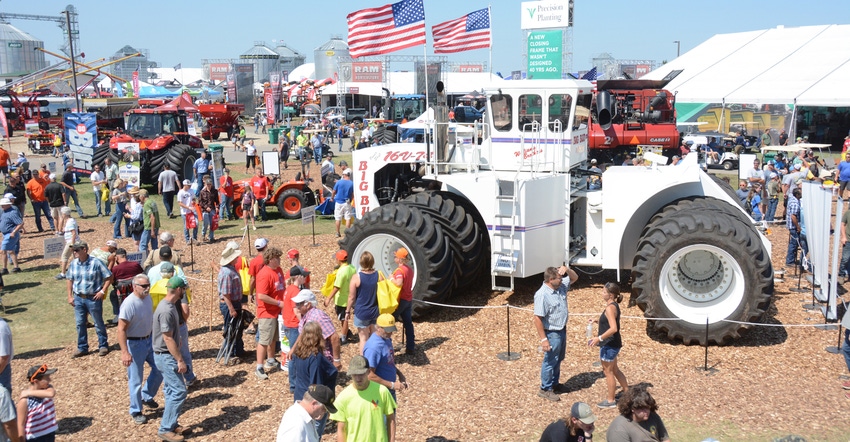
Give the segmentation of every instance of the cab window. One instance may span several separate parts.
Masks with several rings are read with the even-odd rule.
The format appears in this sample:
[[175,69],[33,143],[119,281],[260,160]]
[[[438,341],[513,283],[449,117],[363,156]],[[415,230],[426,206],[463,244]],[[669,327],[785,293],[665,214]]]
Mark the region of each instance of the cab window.
[[575,117],[573,123],[573,130],[581,129],[587,127],[589,116],[590,118],[590,111],[592,99],[592,94],[584,94],[578,96],[576,100]]
[[490,106],[492,110],[494,127],[497,131],[508,131],[512,129],[512,97],[509,95],[500,94],[491,96],[490,101]]
[[[555,130],[559,125],[561,132],[568,128],[569,120],[572,104],[572,96],[565,94],[554,94],[549,96],[548,121],[550,130]],[[561,122],[557,126],[556,122]]]
[[531,131],[535,122],[540,124],[542,119],[542,100],[540,95],[534,94],[521,95],[519,99],[519,128],[524,131]]

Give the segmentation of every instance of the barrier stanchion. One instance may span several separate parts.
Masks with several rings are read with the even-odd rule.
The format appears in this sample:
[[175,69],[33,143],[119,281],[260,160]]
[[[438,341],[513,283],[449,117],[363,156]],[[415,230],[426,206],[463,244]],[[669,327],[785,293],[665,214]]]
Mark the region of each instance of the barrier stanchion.
[[212,331],[212,323],[213,309],[216,299],[216,295],[217,287],[214,277],[212,268],[211,271],[211,275],[212,287],[211,291],[212,295],[211,297],[210,304],[208,320],[208,331]]
[[842,327],[839,323],[838,330],[838,341],[836,346],[827,346],[825,350],[829,353],[836,354],[837,354],[841,351],[842,339]]
[[200,273],[202,271],[194,268],[195,261],[194,258],[194,240],[190,240],[190,251],[192,264],[192,268],[190,272],[194,274],[196,273]]
[[511,352],[510,345],[511,340],[510,329],[510,310],[511,306],[506,303],[507,331],[507,352],[502,352],[497,355],[497,358],[504,361],[509,361],[518,360],[521,356],[519,352]]
[[710,321],[709,317],[706,317],[705,333],[704,342],[704,365],[701,370],[708,375],[713,375],[717,370],[716,368],[708,366],[709,342],[709,333]]

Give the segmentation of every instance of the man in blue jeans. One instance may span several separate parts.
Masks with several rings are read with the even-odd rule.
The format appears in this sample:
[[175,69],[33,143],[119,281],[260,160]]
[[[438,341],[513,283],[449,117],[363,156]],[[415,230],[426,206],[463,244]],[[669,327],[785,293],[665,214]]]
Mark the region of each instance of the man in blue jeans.
[[[224,333],[226,337],[230,331],[231,326],[236,326],[242,309],[242,284],[240,276],[234,265],[235,261],[241,257],[242,251],[229,245],[222,252],[219,263],[221,267],[217,279],[221,313],[224,321]],[[233,332],[235,341],[231,354],[224,355],[229,366],[239,361],[235,358],[244,355],[244,344],[242,340],[242,330],[240,326]]]
[[211,168],[210,160],[207,157],[206,151],[201,151],[201,157],[196,160],[193,165],[193,170],[197,187],[195,191],[195,196],[199,195],[203,185],[203,181],[205,177],[209,176]]
[[187,367],[180,351],[181,339],[179,331],[180,305],[185,292],[186,283],[179,277],[172,277],[167,284],[167,294],[158,304],[153,316],[152,334],[153,338],[152,344],[156,366],[163,375],[165,404],[158,432],[160,439],[170,442],[176,442],[183,441],[183,427],[179,425],[178,420],[181,408],[187,398],[187,389],[182,374],[187,371]]
[[72,247],[75,258],[70,264],[67,274],[67,292],[69,304],[74,307],[76,327],[78,336],[77,347],[73,357],[80,357],[88,354],[87,315],[91,315],[94,322],[98,338],[99,356],[106,356],[109,352],[106,328],[102,318],[103,300],[112,282],[113,276],[101,260],[90,256],[87,242],[77,241]]
[[139,199],[141,204],[143,204],[143,219],[144,229],[141,234],[139,245],[139,251],[145,254],[148,250],[148,243],[150,243],[150,250],[154,250],[158,249],[158,238],[160,223],[160,218],[157,204],[150,198],[147,190],[143,189],[139,191]]
[[[541,369],[541,385],[537,395],[554,402],[560,401],[558,394],[565,391],[563,385],[559,383],[560,371],[560,366],[565,356],[566,340],[566,334],[565,329],[568,317],[567,290],[578,279],[578,275],[571,269],[561,265],[561,268],[549,267],[544,273],[544,283],[534,296],[534,313],[533,322],[540,340],[541,349],[545,352]],[[562,280],[568,276],[567,281]]]
[[[134,422],[138,425],[146,423],[148,419],[142,412],[142,405],[155,409],[159,406],[153,399],[163,381],[163,376],[156,366],[151,339],[153,314],[153,304],[149,293],[150,285],[148,277],[143,274],[138,274],[133,278],[132,287],[132,293],[121,303],[117,326],[118,342],[121,349],[121,363],[127,369],[130,404],[129,412]],[[144,378],[144,366],[146,362],[150,367],[150,373],[143,387],[142,382]]]
[[797,248],[801,246],[801,239],[800,235],[801,231],[801,211],[800,200],[802,196],[801,188],[797,188],[793,190],[788,202],[785,214],[786,218],[786,226],[789,231],[789,238],[786,258],[785,262],[786,266],[794,266],[798,263],[796,261],[797,253]]

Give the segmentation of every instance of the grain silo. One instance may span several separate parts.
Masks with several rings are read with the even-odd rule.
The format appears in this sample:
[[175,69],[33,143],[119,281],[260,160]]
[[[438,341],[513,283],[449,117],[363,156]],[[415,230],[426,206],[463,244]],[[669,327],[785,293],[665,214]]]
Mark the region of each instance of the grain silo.
[[241,63],[249,63],[254,65],[254,82],[263,82],[268,81],[270,72],[278,70],[278,61],[280,56],[274,51],[266,46],[264,41],[256,41],[254,46],[239,57]]
[[296,67],[303,65],[306,61],[306,56],[296,50],[289,47],[282,41],[281,41],[278,46],[273,49],[279,56],[279,70],[290,74]]
[[314,50],[315,66],[315,79],[322,79],[334,76],[338,69],[337,63],[340,59],[345,60],[349,60],[350,56],[348,44],[340,37],[334,36],[327,42]]
[[16,76],[22,76],[47,67],[45,57],[43,52],[35,50],[35,48],[44,48],[43,41],[38,40],[25,32],[20,30],[12,25],[7,23],[0,23],[0,74],[11,77]]

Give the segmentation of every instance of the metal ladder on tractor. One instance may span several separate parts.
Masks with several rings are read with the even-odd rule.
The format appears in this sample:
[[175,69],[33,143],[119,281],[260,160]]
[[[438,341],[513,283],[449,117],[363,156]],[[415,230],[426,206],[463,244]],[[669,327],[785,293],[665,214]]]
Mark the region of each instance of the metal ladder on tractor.
[[[525,130],[520,143],[520,159],[517,165],[517,170],[512,181],[499,179],[498,175],[495,180],[495,188],[496,202],[494,212],[494,223],[491,238],[492,249],[491,280],[492,290],[507,291],[513,291],[518,259],[518,252],[515,239],[518,220],[518,199],[520,183],[520,174],[524,172],[529,173],[532,178],[540,165],[533,154],[525,159]],[[541,125],[535,122],[530,124],[530,134],[533,145],[541,146]],[[496,282],[499,277],[508,279],[508,285],[501,285]],[[509,203],[511,209],[507,209],[503,203]],[[506,248],[505,241],[509,242]]]
[[[515,241],[517,219],[518,187],[519,183],[516,177],[513,181],[501,180],[497,177],[495,181],[496,198],[493,231],[491,238],[493,252],[491,268],[491,280],[492,290],[505,291],[514,291],[514,278],[518,257]],[[508,278],[509,282],[507,286],[496,283],[499,277]],[[503,203],[509,203],[511,209],[507,210]],[[505,241],[508,243],[506,248]]]

